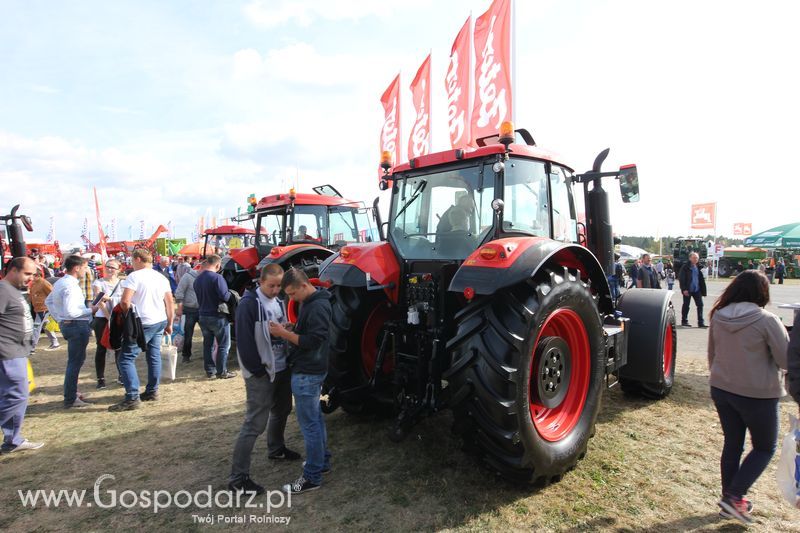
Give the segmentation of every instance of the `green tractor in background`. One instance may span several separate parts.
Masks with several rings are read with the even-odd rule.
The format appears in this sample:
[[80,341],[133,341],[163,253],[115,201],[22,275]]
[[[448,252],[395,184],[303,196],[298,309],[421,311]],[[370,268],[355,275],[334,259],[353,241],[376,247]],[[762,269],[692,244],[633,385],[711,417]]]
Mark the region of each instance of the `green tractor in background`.
[[707,264],[707,258],[708,254],[707,243],[705,239],[698,237],[678,237],[671,245],[673,258],[672,262],[674,271],[676,275],[680,272],[682,265],[688,262],[690,253],[695,252],[699,255],[699,267],[704,268]]

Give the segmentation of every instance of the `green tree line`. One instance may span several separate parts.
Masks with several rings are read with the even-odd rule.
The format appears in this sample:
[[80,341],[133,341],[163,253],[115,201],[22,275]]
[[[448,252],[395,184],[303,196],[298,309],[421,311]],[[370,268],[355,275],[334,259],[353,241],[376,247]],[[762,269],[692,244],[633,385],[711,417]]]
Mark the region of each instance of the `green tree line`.
[[[659,250],[659,239],[651,236],[626,236],[624,235],[620,237],[622,244],[638,247],[657,254]],[[742,245],[744,241],[741,239],[720,236],[715,239],[713,235],[707,235],[702,238],[706,241],[714,241],[725,246]],[[672,243],[678,238],[671,236],[665,236],[661,238],[662,251],[665,255],[671,253]]]

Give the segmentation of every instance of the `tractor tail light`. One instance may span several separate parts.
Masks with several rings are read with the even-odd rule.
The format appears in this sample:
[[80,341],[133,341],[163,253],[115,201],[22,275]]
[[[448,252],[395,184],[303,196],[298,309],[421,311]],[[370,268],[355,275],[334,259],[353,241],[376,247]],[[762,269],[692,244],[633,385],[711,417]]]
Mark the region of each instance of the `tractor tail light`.
[[479,253],[481,259],[488,260],[493,260],[498,256],[498,252],[495,248],[487,246],[482,248]]
[[466,287],[463,292],[464,297],[468,300],[472,300],[474,298],[475,294],[475,293],[474,289],[470,287]]
[[358,254],[358,249],[356,248],[345,246],[340,251],[340,256],[345,259],[349,259],[353,257]]

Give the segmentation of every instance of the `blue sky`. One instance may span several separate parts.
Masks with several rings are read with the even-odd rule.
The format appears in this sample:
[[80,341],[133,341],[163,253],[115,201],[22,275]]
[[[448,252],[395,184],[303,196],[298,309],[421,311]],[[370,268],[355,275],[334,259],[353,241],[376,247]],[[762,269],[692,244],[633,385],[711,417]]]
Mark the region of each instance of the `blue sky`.
[[[189,236],[199,215],[233,214],[251,192],[261,196],[285,188],[299,177],[300,190],[329,181],[351,197],[370,202],[378,193],[374,178],[382,113],[378,97],[399,69],[404,87],[404,136],[410,131],[410,97],[407,86],[428,51],[433,51],[433,149],[447,148],[443,79],[451,43],[468,13],[482,14],[490,1],[384,0],[164,2],[0,1],[0,211],[18,203],[34,220],[36,237],[44,238],[51,215],[55,217],[57,237],[63,242],[76,242],[85,216],[96,237],[91,187],[97,185],[104,224],[116,219],[118,238],[126,238],[129,225],[136,238],[141,218],[149,228],[172,220],[175,236]],[[729,234],[733,222],[753,222],[755,231],[797,219],[797,179],[791,177],[800,112],[796,58],[800,37],[793,26],[800,12],[797,2],[651,2],[517,0],[517,125],[531,130],[539,143],[564,155],[568,164],[585,171],[601,148],[612,147],[608,165],[639,163],[643,202],[634,206],[613,205],[615,232],[626,234],[687,233],[690,204],[718,200],[719,233]]]

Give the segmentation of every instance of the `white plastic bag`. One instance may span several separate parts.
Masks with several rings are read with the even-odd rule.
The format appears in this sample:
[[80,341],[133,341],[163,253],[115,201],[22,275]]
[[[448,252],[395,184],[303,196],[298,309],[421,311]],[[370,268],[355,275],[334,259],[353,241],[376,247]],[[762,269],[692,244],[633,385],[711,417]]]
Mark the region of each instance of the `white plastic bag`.
[[185,340],[184,328],[185,320],[185,316],[181,316],[180,319],[173,322],[172,345],[176,347],[178,351],[182,351]]
[[780,457],[777,468],[776,477],[779,489],[786,500],[795,507],[800,508],[800,423],[794,416],[790,416],[790,430],[784,438]]
[[178,353],[178,349],[172,343],[171,336],[164,334],[162,338],[161,352],[163,365],[166,366],[166,369],[171,380],[176,380],[176,373]]

